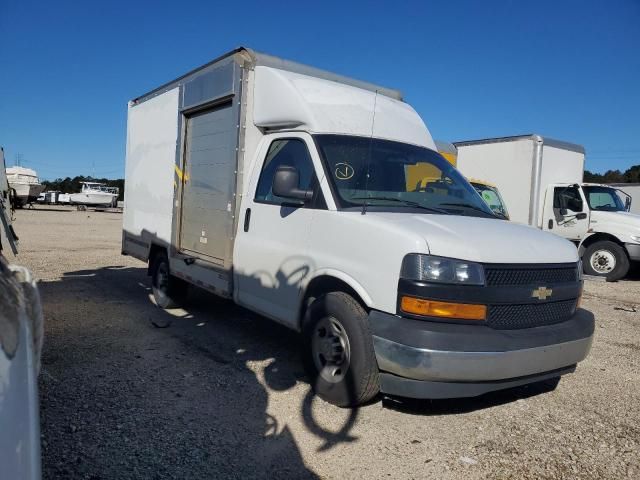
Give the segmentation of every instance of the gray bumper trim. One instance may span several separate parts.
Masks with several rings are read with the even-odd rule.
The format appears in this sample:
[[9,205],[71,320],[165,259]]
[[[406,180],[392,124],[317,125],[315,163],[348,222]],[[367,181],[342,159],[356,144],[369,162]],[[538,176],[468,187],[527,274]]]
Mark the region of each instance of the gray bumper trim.
[[575,365],[565,368],[531,376],[490,382],[438,382],[413,380],[386,373],[380,374],[381,389],[383,393],[418,399],[442,399],[479,396],[489,392],[506,389],[557,378],[575,371]]
[[402,377],[417,380],[449,382],[479,382],[508,379],[538,374],[574,365],[583,360],[589,352],[592,342],[592,336],[567,342],[531,348],[506,351],[453,351],[418,348],[400,344],[374,335],[374,345],[377,359],[380,370]]
[[625,247],[630,259],[633,260],[640,260],[640,244],[625,243]]

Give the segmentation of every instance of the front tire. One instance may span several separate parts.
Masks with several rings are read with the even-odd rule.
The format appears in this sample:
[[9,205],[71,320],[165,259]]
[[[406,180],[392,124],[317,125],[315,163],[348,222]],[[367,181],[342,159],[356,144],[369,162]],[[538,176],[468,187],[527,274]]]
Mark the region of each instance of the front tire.
[[379,372],[373,346],[373,339],[369,329],[367,313],[355,299],[343,292],[331,292],[316,299],[307,310],[303,327],[305,366],[315,392],[325,401],[341,407],[352,407],[360,405],[372,399],[379,391]]
[[607,281],[616,281],[621,279],[627,275],[630,267],[630,263],[627,255],[623,247],[612,241],[598,241],[587,247],[583,255],[583,260],[584,270],[586,274],[596,276],[606,277]]
[[166,255],[163,251],[162,253],[157,254],[152,264],[152,290],[155,302],[160,308],[167,309],[177,308],[179,304],[184,302],[187,291],[187,283],[171,274],[169,267],[169,262]]

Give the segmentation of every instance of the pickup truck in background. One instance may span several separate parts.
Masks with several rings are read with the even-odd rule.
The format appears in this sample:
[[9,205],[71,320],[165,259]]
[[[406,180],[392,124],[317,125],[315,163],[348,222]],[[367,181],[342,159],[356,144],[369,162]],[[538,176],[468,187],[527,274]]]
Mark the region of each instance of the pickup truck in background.
[[480,175],[495,184],[504,197],[513,221],[530,225],[556,234],[573,242],[577,246],[586,274],[605,277],[611,281],[622,279],[628,272],[631,261],[640,261],[640,216],[629,213],[632,198],[620,189],[607,185],[583,183],[585,152],[582,146],[543,137],[539,135],[518,136],[459,142],[454,143],[458,150],[457,168],[466,176]]
[[[574,369],[590,350],[594,328],[593,315],[579,307],[583,279],[576,249],[563,238],[500,219],[491,211],[464,177],[440,155],[424,122],[398,92],[240,47],[128,103],[126,178],[122,252],[147,262],[156,304],[169,309],[184,299],[188,284],[198,286],[300,332],[305,363],[312,386],[320,397],[339,406],[360,405],[381,392],[416,398],[467,397],[534,382],[553,381]],[[415,172],[429,169],[436,177],[428,186],[415,183]]]

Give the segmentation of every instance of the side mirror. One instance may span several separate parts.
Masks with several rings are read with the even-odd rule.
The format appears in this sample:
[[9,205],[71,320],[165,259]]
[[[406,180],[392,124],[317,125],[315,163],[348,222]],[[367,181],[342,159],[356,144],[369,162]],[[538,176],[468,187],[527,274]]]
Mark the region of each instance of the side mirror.
[[582,220],[586,219],[588,215],[585,213],[579,213],[576,215],[576,219],[578,220]]
[[299,172],[294,166],[281,165],[276,170],[273,181],[272,188],[273,194],[279,197],[290,199],[300,200],[304,202],[310,201],[313,196],[313,190],[303,190],[299,188]]

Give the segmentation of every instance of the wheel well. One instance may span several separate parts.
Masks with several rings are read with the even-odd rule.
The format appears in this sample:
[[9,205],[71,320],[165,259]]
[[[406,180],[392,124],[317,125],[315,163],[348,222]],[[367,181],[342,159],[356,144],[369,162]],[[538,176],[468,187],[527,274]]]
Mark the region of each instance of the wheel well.
[[369,312],[369,308],[355,290],[345,282],[335,277],[327,275],[323,275],[312,279],[306,289],[305,294],[301,303],[298,318],[301,326],[305,314],[308,307],[314,299],[326,293],[339,291],[348,294],[358,302],[365,311]]
[[152,264],[153,260],[158,254],[162,252],[167,253],[167,251],[166,247],[160,246],[161,245],[152,244],[149,250],[148,257],[147,275],[150,276],[152,272]]
[[617,244],[621,246],[626,253],[626,250],[623,242],[622,242],[616,237],[610,234],[604,233],[596,233],[586,238],[581,244],[579,248],[579,254],[581,258],[585,250],[590,246],[595,243],[599,241],[610,241]]

